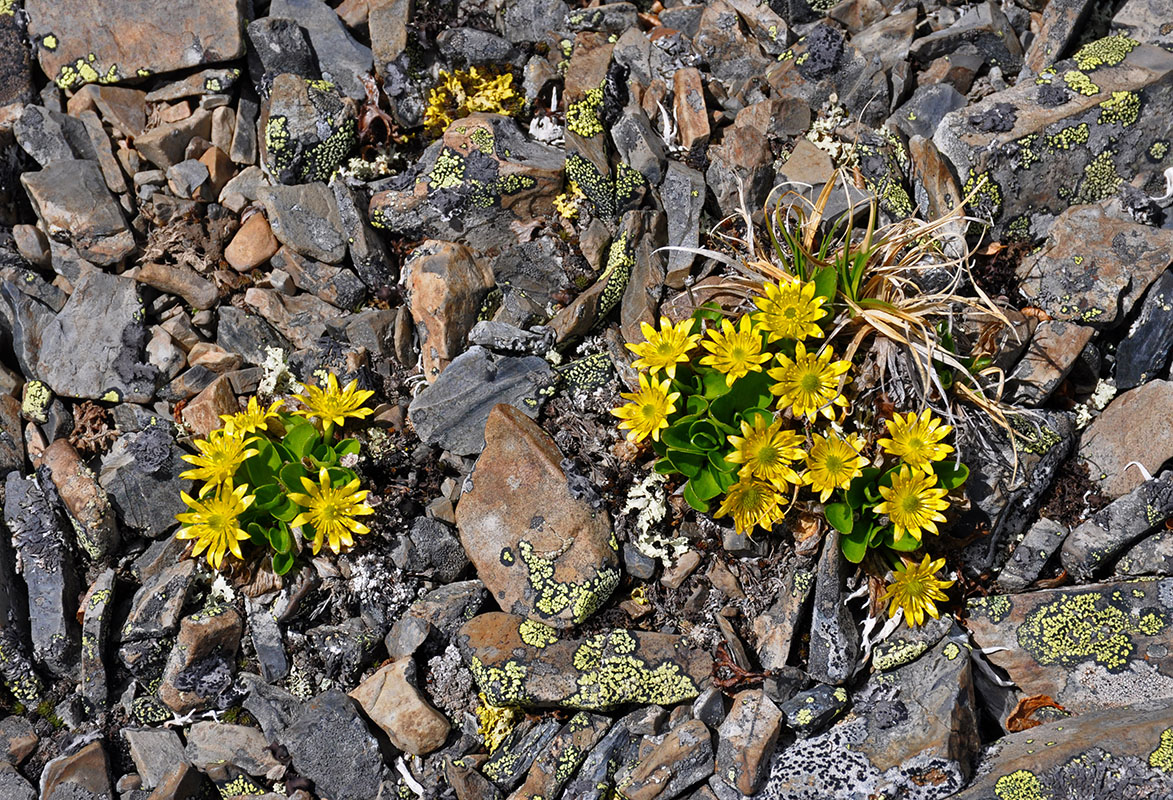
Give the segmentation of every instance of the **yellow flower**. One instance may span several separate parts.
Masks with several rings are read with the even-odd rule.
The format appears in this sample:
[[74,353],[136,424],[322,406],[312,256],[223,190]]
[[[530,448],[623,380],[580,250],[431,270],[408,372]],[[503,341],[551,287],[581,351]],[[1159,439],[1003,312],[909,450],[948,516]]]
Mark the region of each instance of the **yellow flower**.
[[224,427],[227,432],[237,434],[254,433],[259,430],[266,430],[269,420],[277,418],[277,409],[281,407],[284,401],[279,399],[271,404],[267,410],[260,407],[255,396],[250,398],[246,410],[232,415],[219,415],[224,423]]
[[358,521],[355,517],[373,514],[374,510],[363,502],[368,494],[368,490],[359,490],[360,481],[357,477],[339,489],[333,487],[326,469],[321,468],[318,485],[305,476],[300,479],[307,494],[291,493],[287,496],[293,502],[307,509],[292,520],[292,527],[311,525],[315,532],[312,548],[314,555],[319,552],[324,541],[328,540],[330,548],[336,553],[340,553],[343,547],[353,546],[353,534],[369,534],[369,528]]
[[336,376],[331,372],[327,377],[327,386],[325,390],[311,385],[305,385],[306,395],[294,395],[294,399],[300,401],[306,408],[292,413],[308,418],[317,417],[326,425],[341,425],[350,417],[361,419],[373,413],[372,409],[362,407],[363,403],[374,395],[373,391],[357,389],[357,380],[352,380],[345,388],[340,390]]
[[885,421],[892,438],[881,438],[876,442],[887,452],[896,456],[915,469],[920,469],[930,475],[933,471],[932,462],[944,459],[953,451],[953,447],[940,442],[953,430],[951,426],[941,424],[941,420],[932,415],[929,410],[924,410],[918,419],[915,413],[909,412],[906,417],[896,414],[894,419]]
[[660,430],[668,426],[667,417],[676,410],[675,402],[680,396],[680,392],[669,392],[670,380],[658,382],[654,379],[649,383],[647,373],[640,373],[638,391],[630,393],[620,393],[622,398],[631,401],[623,406],[612,410],[612,414],[622,420],[619,424],[620,429],[629,429],[627,436],[628,441],[638,442],[650,435],[655,441],[659,440]]
[[736,380],[751,371],[760,372],[763,364],[771,358],[770,353],[761,353],[762,343],[760,332],[753,326],[749,315],[745,315],[741,319],[737,330],[727,318],[721,321],[723,333],[711,328],[709,332],[712,341],[703,341],[701,346],[712,354],[700,359],[700,364],[710,366],[725,375],[727,386],[732,386]]
[[818,337],[824,334],[816,322],[827,315],[827,311],[822,308],[825,298],[815,296],[815,286],[813,282],[802,283],[796,280],[764,284],[765,297],[755,297],[754,302],[759,310],[754,316],[757,323],[768,332],[769,341],[773,342],[783,338],[801,341],[808,337]]
[[931,562],[929,554],[918,564],[915,560],[903,559],[903,564],[894,568],[892,580],[881,597],[881,601],[890,600],[889,617],[895,617],[898,609],[904,608],[906,621],[910,627],[923,625],[926,614],[935,619],[939,617],[935,602],[948,600],[943,590],[953,585],[954,581],[940,579],[935,575],[945,564],[944,558]]
[[920,542],[924,530],[937,535],[936,522],[942,522],[946,519],[940,512],[949,507],[949,503],[943,499],[948,491],[942,488],[934,488],[937,482],[936,476],[927,476],[919,470],[914,470],[903,464],[892,479],[892,487],[879,486],[879,491],[884,501],[876,506],[876,513],[888,515],[894,527],[894,539],[898,541],[907,533]]
[[640,357],[631,364],[637,369],[647,369],[653,375],[663,368],[670,378],[675,378],[677,363],[689,361],[688,354],[700,339],[702,334],[690,334],[695,321],[691,317],[674,326],[667,317],[661,317],[659,333],[647,322],[641,323],[641,329],[647,341],[637,344],[626,344],[627,348]]
[[743,477],[729,489],[714,518],[719,518],[731,514],[737,532],[752,535],[754,527],[759,527],[768,532],[781,517],[785,500],[779,489],[769,482]]
[[219,570],[227,551],[239,559],[243,558],[239,542],[249,538],[248,534],[241,528],[238,519],[255,500],[255,496],[248,494],[248,486],[244,484],[234,487],[232,480],[228,479],[217,487],[215,494],[207,500],[197,500],[181,491],[181,498],[193,511],[176,515],[176,519],[183,524],[175,536],[182,540],[197,540],[191,555],[198,556],[207,549],[207,563]]
[[202,480],[208,482],[200,489],[199,496],[203,496],[220,484],[232,478],[240,464],[245,460],[257,454],[258,450],[247,447],[255,441],[255,437],[246,440],[242,435],[222,429],[211,431],[206,440],[196,440],[192,443],[200,451],[198,455],[184,454],[181,458],[197,467],[179,474],[181,479]]
[[860,475],[866,461],[859,455],[864,443],[859,435],[850,435],[845,439],[832,433],[825,436],[818,434],[813,434],[813,443],[806,457],[807,470],[803,476],[803,482],[810,485],[813,491],[820,493],[820,502],[826,502],[835,488],[847,489],[854,478]]
[[847,401],[839,389],[840,377],[850,369],[850,362],[842,360],[832,362],[833,353],[829,347],[817,354],[808,354],[803,342],[797,342],[794,360],[783,354],[778,356],[781,367],[768,370],[768,375],[777,381],[770,391],[779,396],[779,409],[792,405],[794,416],[804,416],[813,420],[820,411],[829,419],[834,417],[833,405],[846,407]]
[[739,471],[741,478],[756,478],[768,481],[783,489],[786,483],[798,483],[799,475],[789,464],[802,457],[801,444],[804,438],[792,430],[781,430],[782,420],[770,421],[766,414],[758,414],[753,425],[743,420],[740,425],[742,436],[728,436],[728,443],[736,449],[733,454],[726,456],[727,461],[743,465]]

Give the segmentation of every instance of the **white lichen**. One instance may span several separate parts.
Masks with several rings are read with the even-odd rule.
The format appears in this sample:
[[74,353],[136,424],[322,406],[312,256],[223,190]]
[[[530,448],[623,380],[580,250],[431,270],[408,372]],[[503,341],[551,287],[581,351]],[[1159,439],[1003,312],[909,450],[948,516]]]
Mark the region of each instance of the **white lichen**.
[[1078,431],[1086,428],[1103,409],[1110,403],[1117,393],[1117,388],[1110,380],[1101,379],[1097,384],[1092,394],[1085,403],[1078,404],[1072,409],[1075,413],[1075,424]]
[[662,524],[667,512],[667,494],[664,487],[666,476],[652,471],[646,478],[632,487],[622,510],[624,514],[636,513],[635,526],[638,534],[634,543],[637,549],[647,557],[661,560],[666,568],[670,568],[678,557],[688,549],[688,542],[684,537],[668,535]]
[[284,352],[279,348],[267,346],[265,359],[261,366],[263,373],[258,385],[258,394],[264,397],[271,397],[275,395],[300,392],[302,388],[289,370],[287,361]]

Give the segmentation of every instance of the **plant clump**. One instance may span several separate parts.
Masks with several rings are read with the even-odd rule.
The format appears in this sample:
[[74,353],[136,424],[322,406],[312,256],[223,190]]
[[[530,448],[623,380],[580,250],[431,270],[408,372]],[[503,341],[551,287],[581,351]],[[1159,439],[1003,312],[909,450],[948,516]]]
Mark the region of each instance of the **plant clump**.
[[223,426],[194,442],[197,453],[182,456],[192,467],[180,476],[202,483],[195,496],[180,493],[190,511],[176,515],[181,525],[176,538],[193,541],[192,556],[204,555],[213,569],[222,570],[227,555],[244,562],[254,553],[269,553],[275,574],[288,573],[304,543],[316,555],[326,543],[336,554],[354,545],[354,536],[370,532],[360,519],[374,513],[352,467],[362,449],[358,440],[340,434],[348,419],[362,420],[374,412],[363,405],[374,393],[358,389],[355,381],[341,389],[334,374],[327,375],[323,386],[306,386],[303,394],[293,395],[302,407],[286,413],[283,399],[263,408],[254,396],[242,412],[222,416]]
[[438,139],[452,122],[477,112],[486,112],[514,116],[522,110],[524,99],[515,86],[513,73],[507,71],[499,72],[490,68],[472,67],[468,70],[440,71],[437,85],[430,91],[424,115],[424,128],[429,137]]

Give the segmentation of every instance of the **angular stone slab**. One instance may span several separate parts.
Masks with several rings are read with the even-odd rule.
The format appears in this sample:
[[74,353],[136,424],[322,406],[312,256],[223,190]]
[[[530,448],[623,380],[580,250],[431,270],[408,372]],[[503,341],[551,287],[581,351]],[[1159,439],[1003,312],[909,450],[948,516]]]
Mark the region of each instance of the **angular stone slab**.
[[1173,579],[1128,581],[1040,591],[1015,595],[994,595],[970,600],[968,626],[978,647],[1007,649],[987,655],[990,661],[1006,670],[1025,695],[1048,695],[1069,711],[1078,714],[1101,709],[1127,705],[1144,699],[1173,698]]
[[681,636],[638,631],[612,630],[582,639],[559,640],[556,629],[515,615],[494,612],[475,617],[461,627],[455,640],[477,683],[490,704],[603,711],[628,703],[671,705],[695,698],[710,683],[712,660],[704,651],[688,647]]
[[81,256],[99,266],[114,265],[134,251],[135,242],[120,208],[108,190],[100,168],[95,160],[56,160],[40,171],[24,173],[21,181],[38,216],[46,226],[49,236],[56,240],[72,244]]
[[1075,528],[1064,542],[1061,557],[1063,566],[1078,579],[1087,579],[1095,572],[1101,571],[1118,554],[1173,514],[1173,472],[1165,472],[1152,481],[1146,481],[1127,495],[1118,499]]
[[617,546],[606,509],[593,507],[588,499],[574,494],[559,463],[564,459],[551,437],[519,410],[503,404],[492,409],[485,429],[486,447],[457,506],[457,524],[465,551],[476,566],[478,575],[503,609],[562,629],[585,621],[607,601],[621,579]]
[[55,0],[28,0],[29,30],[42,70],[63,89],[76,89],[87,83],[113,83],[146,75],[234,59],[244,54],[242,0],[176,0],[163,4],[147,0],[119,0],[113,3],[62,3]]

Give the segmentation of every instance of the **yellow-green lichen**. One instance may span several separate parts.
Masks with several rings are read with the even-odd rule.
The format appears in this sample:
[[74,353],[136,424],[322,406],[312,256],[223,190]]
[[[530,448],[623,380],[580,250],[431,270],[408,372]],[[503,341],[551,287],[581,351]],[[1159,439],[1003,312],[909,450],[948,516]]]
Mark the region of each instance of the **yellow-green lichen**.
[[605,282],[598,306],[598,318],[601,319],[620,303],[635,265],[633,254],[629,250],[627,239],[627,232],[623,231],[610,247],[606,266],[600,280]]
[[1169,152],[1169,143],[1164,140],[1158,140],[1151,145],[1148,151],[1149,157],[1154,161],[1162,161]]
[[976,212],[988,219],[993,220],[1000,215],[1003,205],[1003,196],[1001,188],[989,172],[983,172],[977,173],[971,172],[964,183],[963,188],[963,194],[967,197],[973,196],[970,201]]
[[486,127],[478,127],[468,134],[469,140],[473,148],[487,155],[493,155],[495,151],[495,138],[492,130]]
[[465,162],[463,157],[455,151],[449,148],[443,148],[437,157],[435,162],[428,174],[430,189],[446,189],[458,187],[464,182]]
[[928,648],[928,643],[921,641],[911,641],[898,639],[893,641],[884,643],[876,648],[873,657],[873,667],[878,671],[887,671],[911,662],[925,652]]
[[995,785],[995,793],[999,800],[1051,800],[1051,794],[1047,791],[1034,773],[1024,769],[1020,769],[999,778]]
[[519,635],[523,642],[533,647],[541,649],[558,641],[558,633],[555,629],[542,623],[527,619],[519,624]]
[[951,661],[956,659],[956,658],[960,653],[960,648],[955,642],[948,642],[942,650],[942,653],[946,659]]
[[1068,88],[1084,96],[1094,96],[1100,92],[1100,87],[1093,82],[1087,74],[1079,70],[1070,70],[1064,73],[1063,78]]
[[615,184],[610,175],[601,173],[594,163],[577,153],[569,153],[566,159],[565,174],[568,182],[574,182],[578,187],[591,205],[594,215],[602,217],[614,217],[617,213]]
[[526,682],[528,671],[525,665],[516,660],[506,661],[502,667],[487,667],[478,657],[472,656],[469,666],[470,670],[488,705],[501,707],[524,705],[528,699],[526,688]]
[[545,558],[537,553],[530,542],[523,540],[518,544],[518,553],[528,572],[528,580],[534,594],[533,607],[544,617],[556,617],[569,610],[571,619],[577,623],[581,623],[594,613],[619,585],[620,573],[616,568],[600,567],[594,577],[578,583],[563,582],[555,579],[555,559]]
[[1155,636],[1167,627],[1168,621],[1162,612],[1151,611],[1142,615],[1134,615],[1127,609],[1113,604],[1110,598],[1099,592],[1089,592],[1066,596],[1040,606],[1028,614],[1017,633],[1018,642],[1041,664],[1073,667],[1090,659],[1112,673],[1126,669],[1135,647],[1132,637],[1136,635]]
[[814,714],[809,708],[800,708],[795,716],[795,720],[798,726],[808,726],[814,719]]
[[1165,773],[1173,773],[1173,728],[1168,728],[1161,732],[1159,746],[1149,755],[1148,762],[1151,767]]
[[1089,71],[1108,66],[1113,66],[1123,61],[1131,51],[1139,45],[1139,41],[1122,34],[1118,34],[1100,39],[1083,46],[1074,54],[1073,59],[1080,70],[1085,70]]
[[1097,154],[1083,169],[1084,174],[1075,197],[1076,203],[1094,203],[1112,196],[1117,192],[1123,179],[1117,171],[1114,161],[1115,152],[1109,148]]
[[25,418],[35,422],[42,423],[46,422],[48,408],[52,399],[52,393],[47,384],[38,380],[33,380],[25,383],[21,412]]
[[520,710],[511,706],[497,706],[490,703],[486,700],[486,696],[483,692],[479,694],[480,703],[475,711],[478,722],[478,732],[490,753],[494,752],[514,728],[516,724],[523,716]]
[[969,601],[968,609],[972,615],[984,614],[991,622],[998,623],[1007,617],[1011,609],[1011,602],[1008,595],[991,595],[989,596],[975,598]]
[[568,104],[566,112],[566,128],[572,132],[587,138],[603,133],[604,129],[601,119],[601,114],[603,99],[604,87],[602,83],[598,87],[588,90],[582,100]]
[[1141,101],[1139,93],[1134,91],[1114,91],[1109,98],[1100,104],[1100,113],[1098,121],[1101,124],[1118,124],[1123,127],[1127,127],[1135,123],[1139,117],[1141,106]]
[[668,706],[695,698],[700,691],[690,676],[685,673],[677,663],[666,660],[653,667],[633,654],[636,648],[635,638],[623,630],[589,637],[575,652],[574,663],[580,673],[577,679],[578,691],[564,703],[569,707],[590,710],[606,710],[622,704],[635,703]]
[[1087,144],[1090,136],[1090,127],[1086,122],[1064,128],[1046,137],[1046,146],[1051,150],[1069,150],[1076,146]]

